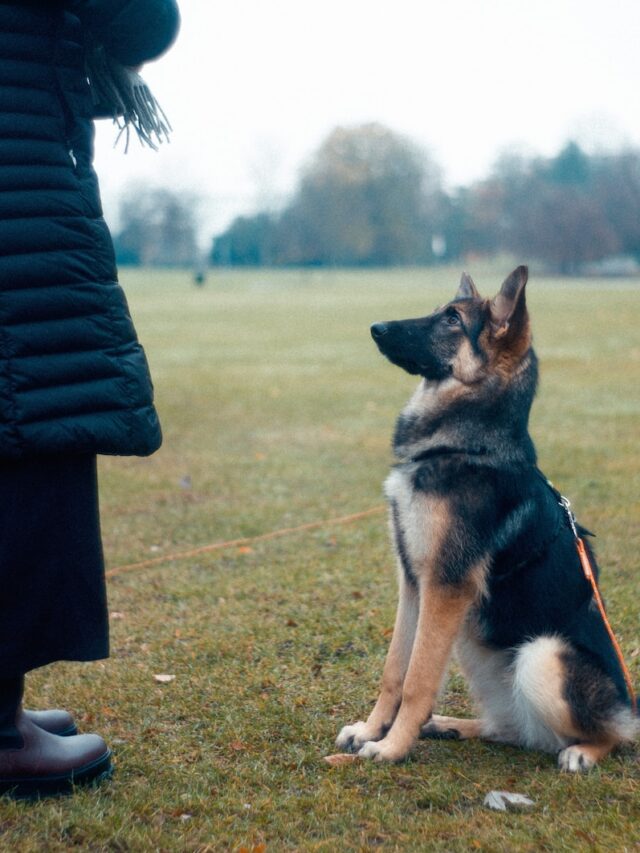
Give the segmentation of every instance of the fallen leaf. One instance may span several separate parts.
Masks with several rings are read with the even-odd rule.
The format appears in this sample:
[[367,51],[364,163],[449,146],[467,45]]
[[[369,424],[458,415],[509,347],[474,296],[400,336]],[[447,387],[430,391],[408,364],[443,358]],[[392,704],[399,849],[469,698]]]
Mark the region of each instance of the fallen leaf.
[[125,616],[124,612],[118,611],[111,611],[110,614],[110,618],[114,620],[121,620],[125,618]]
[[172,674],[154,674],[153,678],[156,682],[163,683],[167,683],[171,682],[175,680],[176,676]]
[[640,647],[637,647],[632,650],[630,654],[630,658],[634,658],[640,655]]
[[285,622],[286,626],[291,627],[297,627],[298,623],[294,620],[290,618]]
[[332,754],[334,755],[325,756],[323,760],[331,766],[342,766],[348,764],[354,763],[359,760],[357,754],[347,753]]
[[580,829],[576,829],[574,832],[576,836],[577,836],[592,845],[596,845],[596,838],[592,835]]
[[527,808],[532,806],[536,803],[524,795],[505,791],[491,791],[484,797],[483,805],[491,809],[505,812],[513,808]]
[[241,546],[237,548],[237,553],[242,555],[249,554],[253,553],[253,549],[249,546]]
[[246,745],[242,742],[238,740],[234,740],[236,741],[232,741],[229,745],[232,750],[236,751],[242,751],[246,750]]

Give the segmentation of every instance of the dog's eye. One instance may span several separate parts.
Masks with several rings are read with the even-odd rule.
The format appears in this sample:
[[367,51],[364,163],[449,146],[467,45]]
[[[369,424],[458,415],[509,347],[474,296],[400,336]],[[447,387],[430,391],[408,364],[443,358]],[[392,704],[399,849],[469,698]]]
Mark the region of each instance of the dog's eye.
[[462,323],[459,316],[456,311],[451,311],[446,314],[445,319],[446,324],[450,326],[458,326]]

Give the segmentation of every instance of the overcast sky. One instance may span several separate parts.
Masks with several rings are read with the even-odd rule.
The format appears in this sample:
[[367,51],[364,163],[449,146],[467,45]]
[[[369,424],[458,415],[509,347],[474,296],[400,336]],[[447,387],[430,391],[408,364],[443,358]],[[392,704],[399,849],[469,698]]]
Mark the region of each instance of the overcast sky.
[[204,238],[224,227],[232,216],[285,197],[294,188],[298,171],[333,127],[376,120],[424,145],[440,166],[448,187],[467,183],[486,174],[496,156],[510,146],[551,155],[571,136],[590,148],[640,144],[640,0],[387,0],[181,0],[183,23],[179,41],[168,54],[142,72],[174,125],[173,141],[156,153],[131,144],[129,154],[113,147],[115,132],[110,122],[98,122],[96,157],[107,217],[115,226],[118,194],[134,179],[195,190],[203,197]]

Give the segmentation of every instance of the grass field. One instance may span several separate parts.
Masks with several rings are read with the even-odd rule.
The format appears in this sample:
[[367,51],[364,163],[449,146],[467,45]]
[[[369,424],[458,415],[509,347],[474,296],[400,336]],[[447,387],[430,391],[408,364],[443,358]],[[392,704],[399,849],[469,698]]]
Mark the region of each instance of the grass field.
[[[113,657],[95,664],[58,664],[30,675],[26,695],[32,707],[63,705],[77,712],[82,729],[102,732],[113,747],[117,767],[113,782],[75,797],[31,804],[0,801],[0,851],[344,851],[367,850],[439,851],[640,850],[640,769],[637,749],[626,748],[584,778],[558,774],[553,756],[483,743],[421,742],[408,762],[394,767],[360,763],[334,769],[323,763],[341,726],[367,714],[375,697],[395,608],[395,579],[383,514],[346,525],[331,525],[114,575],[109,581]],[[123,281],[152,367],[165,435],[163,450],[150,459],[102,459],[101,498],[106,558],[110,569],[212,543],[353,513],[381,504],[381,484],[390,462],[389,439],[396,414],[416,383],[379,357],[367,333],[370,322],[426,313],[454,294],[458,270],[363,272],[217,272],[198,290],[185,273],[124,272]],[[583,523],[598,532],[604,595],[637,684],[640,680],[638,574],[640,567],[640,391],[639,282],[564,281],[532,279],[528,298],[541,367],[541,386],[531,421],[542,468],[573,501]],[[517,790],[536,801],[528,813],[494,813],[482,807],[484,795],[491,789]],[[466,715],[472,711],[463,682],[454,667],[442,703],[445,712]],[[504,275],[480,269],[475,281],[483,292],[494,291]],[[159,673],[176,677],[164,684],[154,679]]]

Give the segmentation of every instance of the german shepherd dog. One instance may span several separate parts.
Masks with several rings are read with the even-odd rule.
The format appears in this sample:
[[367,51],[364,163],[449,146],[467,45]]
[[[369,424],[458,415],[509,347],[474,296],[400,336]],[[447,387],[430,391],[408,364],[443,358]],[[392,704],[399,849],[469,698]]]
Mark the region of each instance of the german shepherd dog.
[[[392,534],[398,563],[399,604],[378,700],[368,719],[342,728],[337,745],[379,762],[405,759],[418,737],[479,737],[559,754],[559,768],[568,771],[584,771],[637,732],[638,719],[617,658],[580,565],[570,521],[555,492],[537,468],[534,445],[528,431],[528,418],[537,383],[537,368],[525,298],[528,269],[521,265],[507,278],[493,300],[482,299],[470,277],[464,273],[455,299],[425,318],[374,324],[370,330],[378,348],[392,363],[423,379],[397,421],[393,443],[397,460],[386,482]],[[453,647],[481,712],[480,719],[458,719],[432,714]]]

